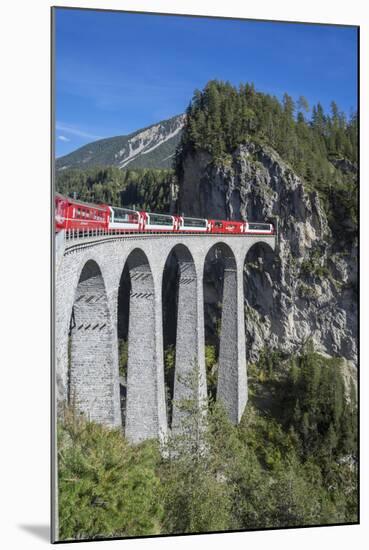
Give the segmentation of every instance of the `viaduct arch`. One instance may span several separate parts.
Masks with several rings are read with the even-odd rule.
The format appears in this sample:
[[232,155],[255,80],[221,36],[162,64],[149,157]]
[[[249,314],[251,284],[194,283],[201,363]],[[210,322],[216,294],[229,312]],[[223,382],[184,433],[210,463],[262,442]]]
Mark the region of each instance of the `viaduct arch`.
[[[66,402],[73,398],[79,410],[95,421],[114,427],[122,427],[120,400],[118,353],[118,298],[124,267],[130,273],[128,342],[127,391],[125,436],[134,443],[153,438],[164,439],[168,431],[164,379],[162,287],[165,264],[170,254],[175,254],[178,264],[178,297],[174,394],[174,401],[187,397],[189,389],[182,381],[195,365],[199,374],[194,396],[199,402],[206,398],[203,277],[206,258],[216,246],[222,253],[224,263],[221,329],[220,336],[217,398],[222,400],[233,424],[239,423],[247,401],[247,380],[246,365],[243,272],[246,255],[253,245],[262,243],[274,250],[275,236],[174,235],[134,235],[118,236],[110,235],[67,241],[60,235],[55,282],[55,376],[57,409],[61,413]],[[180,424],[181,412],[173,407],[172,429],[176,430]]]

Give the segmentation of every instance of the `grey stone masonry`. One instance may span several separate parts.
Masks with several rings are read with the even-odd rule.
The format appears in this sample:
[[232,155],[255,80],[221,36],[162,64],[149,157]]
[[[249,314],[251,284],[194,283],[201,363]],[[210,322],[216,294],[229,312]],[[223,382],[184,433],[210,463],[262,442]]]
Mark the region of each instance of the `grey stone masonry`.
[[156,340],[155,309],[155,298],[153,278],[146,256],[140,250],[134,250],[128,259],[131,283],[129,321],[128,352],[127,383],[126,436],[131,442],[139,442],[143,440],[157,437],[158,413],[156,406],[157,396],[155,340]]
[[223,278],[223,292],[221,325],[219,349],[219,365],[217,387],[217,398],[224,403],[230,419],[235,425],[240,421],[247,399],[246,364],[245,348],[244,313],[243,300],[238,294],[238,276],[235,258],[230,257],[226,260]]
[[[206,380],[204,356],[204,333],[199,329],[203,316],[203,303],[197,294],[203,290],[199,288],[195,264],[192,258],[182,250],[176,254],[179,258],[179,268],[177,322],[176,351],[173,410],[172,429],[176,430],[180,429],[183,417],[183,411],[181,411],[181,402],[185,399],[194,399],[195,402],[206,398]],[[190,377],[193,372],[195,377]]]
[[63,251],[56,266],[55,281],[55,382],[58,413],[62,414],[64,404],[73,396],[81,411],[93,419],[113,427],[121,425],[119,386],[117,326],[118,322],[118,291],[124,267],[128,266],[131,284],[128,343],[126,434],[129,441],[136,442],[151,438],[165,438],[168,429],[165,398],[162,321],[162,284],[165,262],[174,250],[179,262],[177,338],[176,355],[175,398],[185,394],[178,380],[181,372],[188,373],[194,365],[198,367],[199,378],[196,390],[199,402],[206,398],[203,285],[204,262],[210,249],[214,246],[230,249],[231,262],[224,271],[223,310],[220,341],[220,369],[217,396],[223,400],[232,422],[239,422],[247,400],[247,388],[243,291],[243,268],[246,255],[252,246],[264,243],[275,249],[275,236],[253,236],[176,234],[146,235],[104,235],[65,241],[58,249]]
[[67,392],[69,401],[88,417],[92,420],[108,425],[121,426],[120,410],[115,407],[118,381],[113,351],[113,329],[103,280],[99,268],[95,262],[89,261],[85,265],[76,289],[70,332],[70,361],[69,376]]

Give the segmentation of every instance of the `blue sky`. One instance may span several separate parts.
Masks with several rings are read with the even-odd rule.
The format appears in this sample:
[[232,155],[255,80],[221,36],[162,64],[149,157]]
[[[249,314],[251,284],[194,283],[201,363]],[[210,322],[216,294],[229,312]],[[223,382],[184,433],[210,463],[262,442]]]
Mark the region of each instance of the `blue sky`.
[[254,82],[257,90],[273,94],[280,98],[286,90],[295,99],[304,94],[311,105],[320,101],[327,111],[333,98],[347,115],[357,108],[357,30],[351,27],[231,20],[61,9],[57,8],[56,14],[56,155],[61,156],[87,143],[106,137],[127,134],[185,111],[195,88],[202,89],[209,79],[227,80],[236,85],[242,82]]

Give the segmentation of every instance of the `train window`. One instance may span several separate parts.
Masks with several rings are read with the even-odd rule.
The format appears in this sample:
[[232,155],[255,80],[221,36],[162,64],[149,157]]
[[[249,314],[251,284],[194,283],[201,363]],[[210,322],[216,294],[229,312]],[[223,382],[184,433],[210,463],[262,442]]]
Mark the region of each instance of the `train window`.
[[159,214],[154,214],[150,213],[149,216],[149,224],[154,225],[160,225],[171,226],[173,225],[173,221],[172,216],[161,215]]
[[183,226],[188,227],[203,227],[205,228],[207,224],[207,221],[204,219],[188,218],[184,217],[183,220]]
[[119,208],[115,208],[113,209],[114,217],[114,221],[120,223],[138,223],[138,213],[132,210],[125,209]]
[[265,230],[269,231],[270,229],[270,224],[256,223],[249,223],[248,225],[248,229],[251,230],[258,230],[260,231]]
[[216,228],[221,228],[223,227],[223,223],[218,221],[219,222],[215,222],[214,225]]

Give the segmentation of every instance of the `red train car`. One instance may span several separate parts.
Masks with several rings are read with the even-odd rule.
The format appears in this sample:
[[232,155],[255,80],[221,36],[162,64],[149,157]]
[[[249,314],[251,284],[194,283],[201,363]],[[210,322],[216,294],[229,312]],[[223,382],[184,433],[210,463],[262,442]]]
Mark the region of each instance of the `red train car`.
[[55,200],[55,215],[56,231],[72,229],[70,230],[85,230],[108,229],[110,211],[108,206],[91,204],[66,197],[56,193]]
[[208,220],[209,233],[240,234],[244,232],[244,222],[231,220]]
[[139,233],[179,232],[223,234],[248,234],[271,235],[275,233],[273,225],[269,223],[259,223],[230,220],[219,220],[196,218],[140,211],[124,208],[92,204],[63,196],[57,193],[55,197],[55,217],[56,231],[67,230],[90,232],[97,230],[120,232]]

